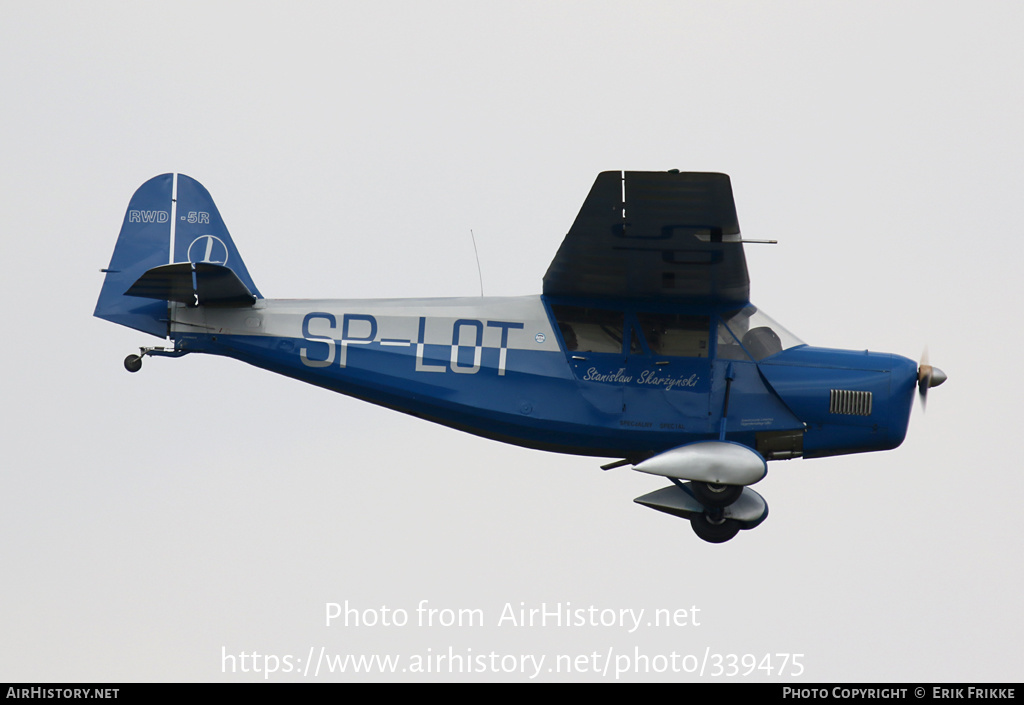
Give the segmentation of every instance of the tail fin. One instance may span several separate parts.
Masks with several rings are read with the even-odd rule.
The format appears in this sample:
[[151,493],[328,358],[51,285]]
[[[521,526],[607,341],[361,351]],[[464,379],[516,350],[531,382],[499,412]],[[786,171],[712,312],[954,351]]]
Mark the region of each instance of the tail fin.
[[[206,303],[237,306],[250,305],[255,298],[262,298],[255,286],[208,191],[196,180],[181,174],[162,174],[144,183],[131,198],[94,313],[98,317],[161,337],[168,336],[168,301],[179,301],[195,305]],[[213,292],[201,299],[199,293]]]

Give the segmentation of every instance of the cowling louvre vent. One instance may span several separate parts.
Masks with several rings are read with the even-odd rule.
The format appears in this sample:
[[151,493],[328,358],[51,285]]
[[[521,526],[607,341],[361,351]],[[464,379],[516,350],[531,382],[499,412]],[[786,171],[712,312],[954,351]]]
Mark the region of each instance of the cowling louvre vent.
[[830,413],[835,414],[849,415],[870,416],[872,408],[872,392],[845,390],[830,390]]

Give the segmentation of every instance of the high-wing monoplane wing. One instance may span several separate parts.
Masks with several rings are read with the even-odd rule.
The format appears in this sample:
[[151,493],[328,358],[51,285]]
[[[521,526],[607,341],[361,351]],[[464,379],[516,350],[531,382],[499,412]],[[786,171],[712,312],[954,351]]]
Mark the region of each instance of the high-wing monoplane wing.
[[544,278],[544,295],[613,298],[666,299],[682,303],[741,305],[749,300],[749,282],[729,176],[717,173],[641,172],[609,172],[599,174],[573,225],[561,245]]

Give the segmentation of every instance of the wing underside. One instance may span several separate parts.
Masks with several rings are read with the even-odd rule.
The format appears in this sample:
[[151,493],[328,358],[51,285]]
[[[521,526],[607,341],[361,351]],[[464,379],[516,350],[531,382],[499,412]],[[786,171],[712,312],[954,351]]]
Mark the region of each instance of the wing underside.
[[657,299],[696,304],[741,305],[749,300],[749,281],[729,176],[717,173],[623,172],[601,172],[544,277],[544,295],[557,296]]

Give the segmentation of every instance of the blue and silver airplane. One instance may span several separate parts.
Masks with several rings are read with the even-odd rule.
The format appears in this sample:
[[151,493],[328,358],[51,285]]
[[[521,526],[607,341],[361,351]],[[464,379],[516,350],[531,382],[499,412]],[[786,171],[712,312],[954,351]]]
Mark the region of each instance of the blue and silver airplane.
[[629,466],[673,483],[634,501],[689,521],[698,537],[718,544],[760,524],[769,513],[765,500],[749,487],[766,477],[768,461],[895,449],[905,438],[916,385],[921,396],[947,379],[940,369],[891,354],[809,347],[750,302],[748,274],[729,176],[715,173],[601,172],[544,277],[541,296],[352,300],[267,299],[258,291],[207,189],[187,175],[166,173],[142,184],[130,201],[95,310],[95,316],[171,341],[126,357],[125,368],[136,373],[146,356],[179,357],[193,352],[226,356],[312,384],[483,437],[540,450],[613,459],[603,469]]

